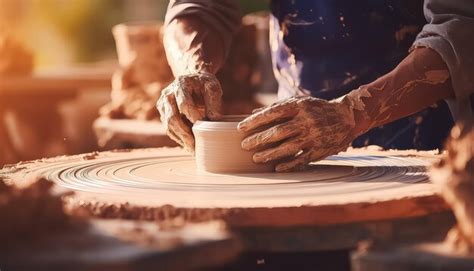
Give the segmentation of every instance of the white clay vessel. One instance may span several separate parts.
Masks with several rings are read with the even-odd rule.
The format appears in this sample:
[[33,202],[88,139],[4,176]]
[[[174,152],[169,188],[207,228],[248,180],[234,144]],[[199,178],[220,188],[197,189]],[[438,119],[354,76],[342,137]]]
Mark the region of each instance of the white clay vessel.
[[238,123],[245,118],[245,116],[233,115],[229,115],[218,121],[199,121],[194,124],[193,128],[193,132],[195,136],[195,155],[197,170],[215,173],[247,173],[272,172],[274,169],[273,165],[267,164],[258,164],[252,161],[253,152],[242,150],[241,143],[245,136],[237,130]]

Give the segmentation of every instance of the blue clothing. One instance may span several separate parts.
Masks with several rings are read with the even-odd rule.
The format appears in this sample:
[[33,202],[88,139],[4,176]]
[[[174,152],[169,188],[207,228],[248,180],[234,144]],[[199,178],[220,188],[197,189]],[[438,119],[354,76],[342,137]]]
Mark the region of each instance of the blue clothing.
[[[426,22],[423,13],[423,1],[404,0],[366,0],[362,1],[342,0],[320,1],[294,0],[271,1],[270,46],[272,50],[274,70],[279,83],[279,98],[285,98],[297,95],[308,95],[325,99],[333,99],[341,96],[360,86],[371,82],[391,70],[405,58],[418,33]],[[372,130],[354,141],[353,146],[363,146],[369,144],[374,144],[389,148],[405,149],[409,148],[424,149],[440,148],[452,125],[451,115],[445,103],[440,103],[437,108],[430,108],[414,115]]]

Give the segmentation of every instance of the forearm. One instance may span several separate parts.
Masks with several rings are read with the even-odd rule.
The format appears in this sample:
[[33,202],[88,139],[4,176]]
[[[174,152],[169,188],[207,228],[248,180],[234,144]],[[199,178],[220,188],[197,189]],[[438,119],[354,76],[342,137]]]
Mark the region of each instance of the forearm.
[[166,50],[166,54],[168,61],[175,76],[197,72],[205,72],[216,73],[224,63],[225,57],[225,52],[222,40],[219,36],[214,34],[204,23],[197,18],[191,17],[184,17],[173,20],[166,26],[164,36],[164,42]]
[[175,76],[203,71],[206,72],[215,73],[220,69],[224,62],[232,40],[233,35],[240,26],[241,20],[237,1],[233,0],[221,0],[217,1],[207,0],[170,0],[169,6],[165,19],[164,41],[167,58],[170,65]]
[[343,101],[349,104],[354,110],[355,130],[355,134],[359,135],[375,127],[388,123],[417,112],[435,103],[440,100],[453,96],[454,92],[451,84],[450,75],[447,67],[443,60],[435,51],[428,48],[417,48],[411,53],[393,70],[370,84],[362,86],[343,97]]

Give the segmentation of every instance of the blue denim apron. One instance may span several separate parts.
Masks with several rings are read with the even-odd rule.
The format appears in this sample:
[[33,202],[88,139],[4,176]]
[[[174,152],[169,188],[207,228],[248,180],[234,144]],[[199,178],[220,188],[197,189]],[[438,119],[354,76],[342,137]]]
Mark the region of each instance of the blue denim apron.
[[[417,34],[426,22],[423,16],[423,1],[416,0],[274,0],[271,2],[270,43],[275,74],[279,83],[279,97],[284,98],[296,95],[311,95],[318,98],[331,99],[339,97],[362,85],[373,81],[394,68],[406,55]],[[353,142],[354,147],[374,144],[389,148],[405,149],[409,148],[424,149],[440,148],[452,125],[451,115],[445,103],[441,102],[436,107],[427,109],[419,113],[384,126],[373,129]]]

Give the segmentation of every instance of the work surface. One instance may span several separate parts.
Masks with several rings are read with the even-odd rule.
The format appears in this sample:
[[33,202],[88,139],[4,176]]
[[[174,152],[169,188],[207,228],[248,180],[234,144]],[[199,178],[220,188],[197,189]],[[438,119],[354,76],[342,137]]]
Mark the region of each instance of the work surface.
[[445,211],[447,207],[436,194],[425,172],[426,166],[439,158],[435,153],[427,152],[361,150],[355,149],[313,164],[306,171],[294,173],[234,174],[213,174],[195,171],[193,158],[177,147],[154,149],[132,150],[88,154],[39,160],[5,167],[0,173],[1,177],[11,180],[20,185],[27,182],[33,176],[43,176],[59,185],[60,189],[72,189],[77,193],[66,200],[72,208],[80,208],[100,217],[147,219],[162,220],[179,216],[191,221],[203,221],[218,218],[227,220],[231,225],[246,226],[262,226],[325,225],[410,217]]

